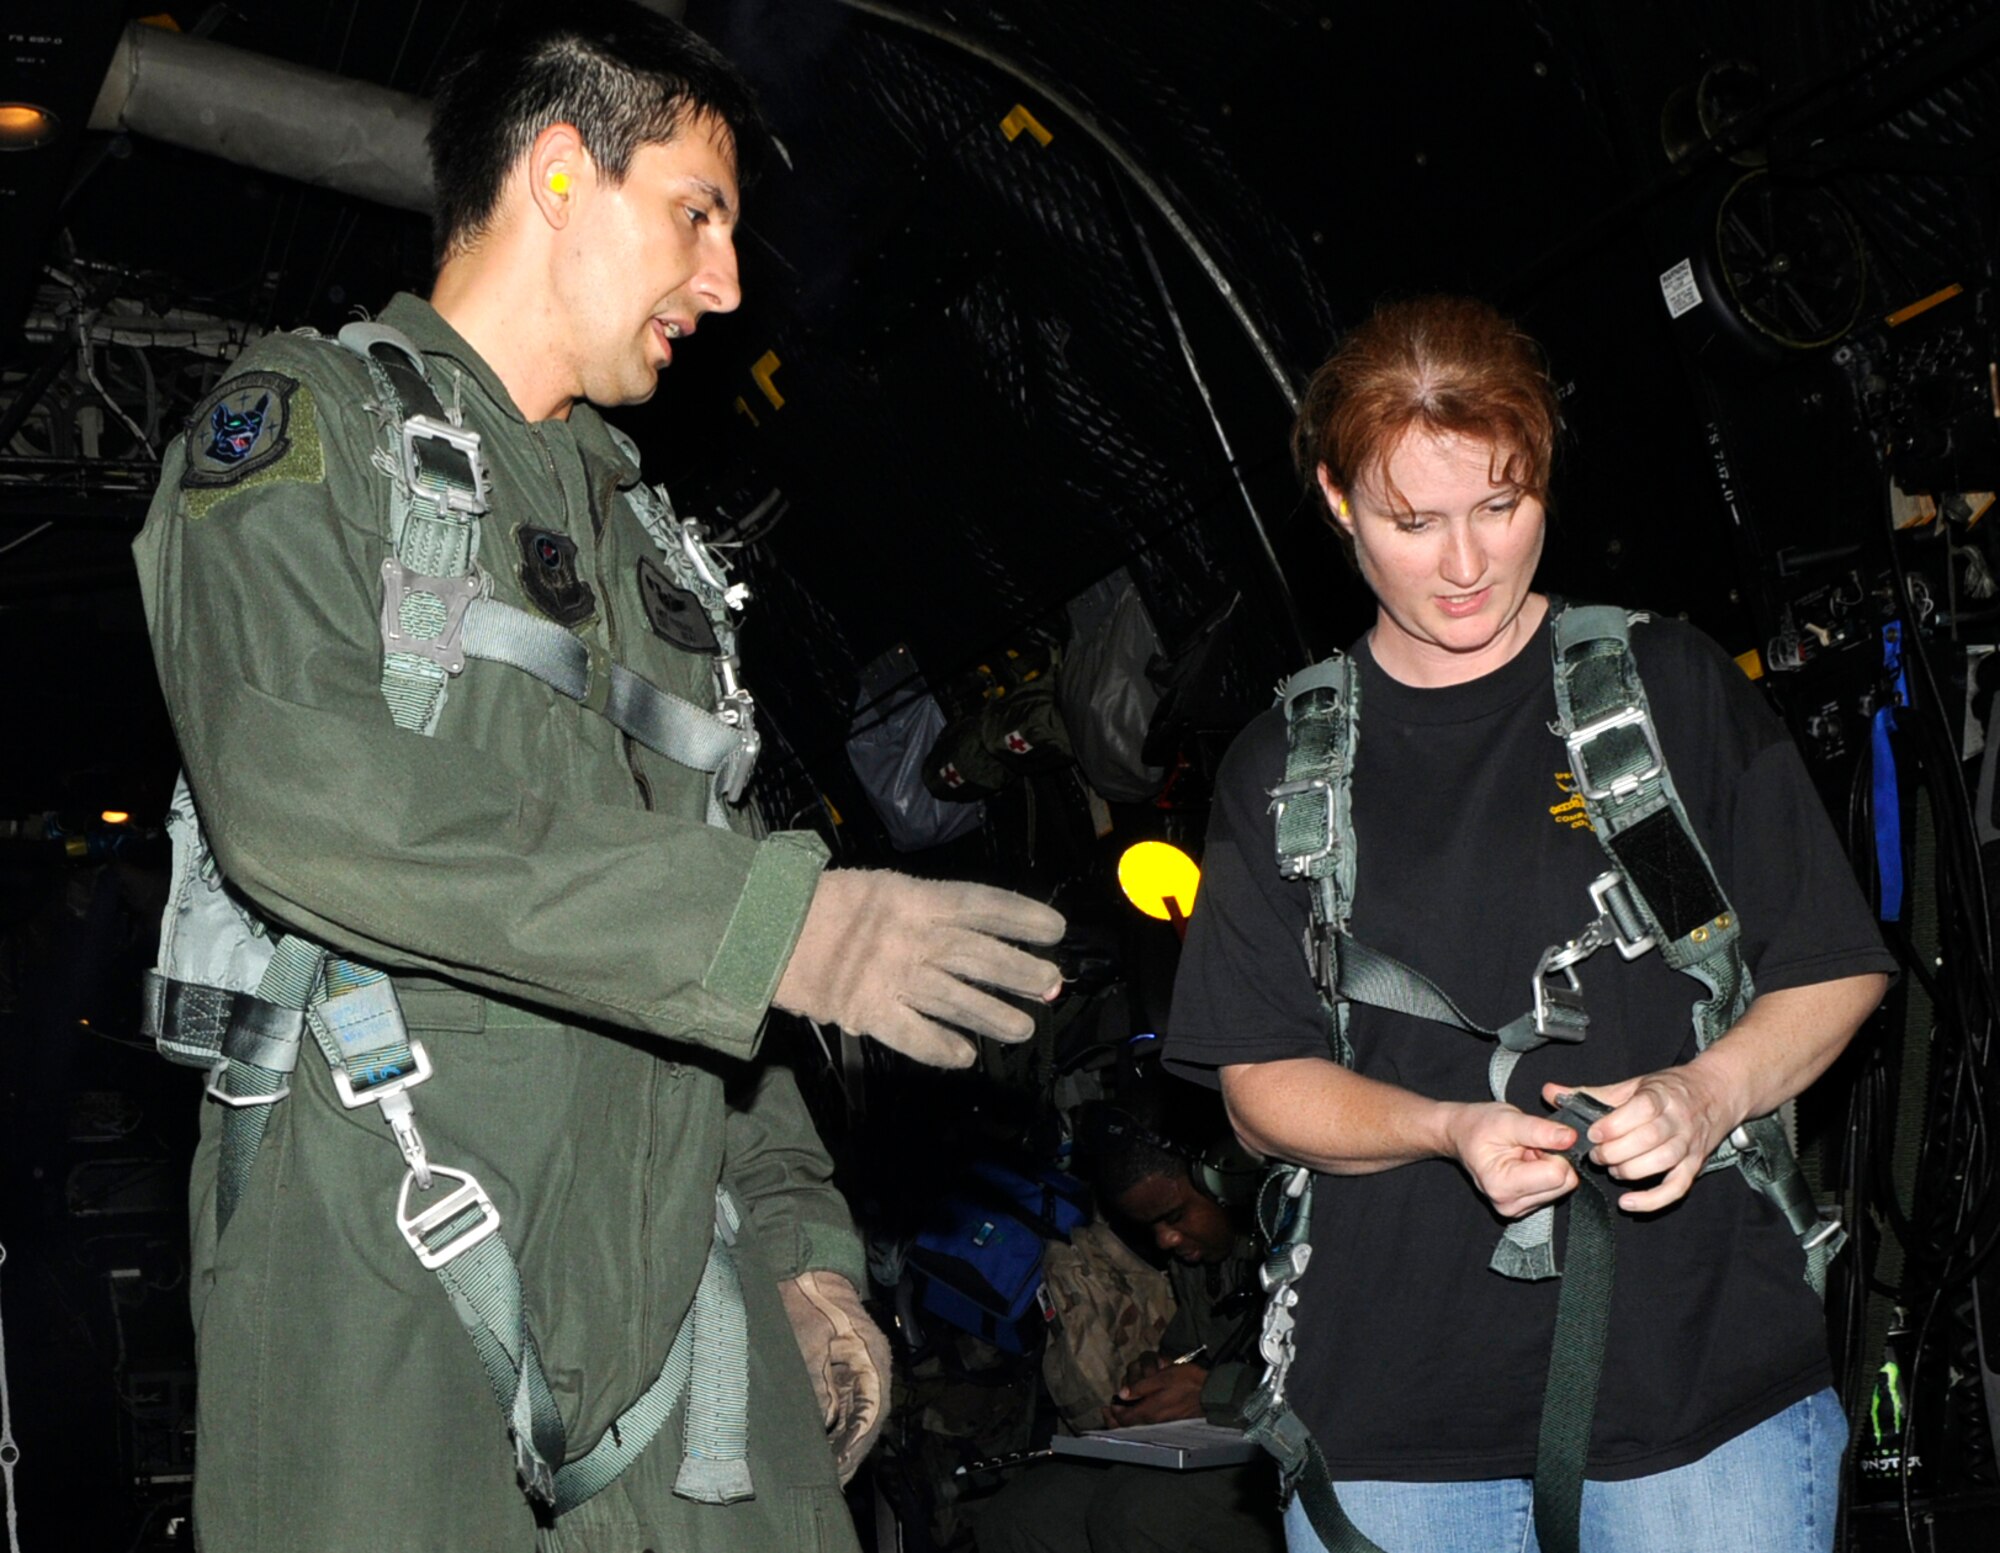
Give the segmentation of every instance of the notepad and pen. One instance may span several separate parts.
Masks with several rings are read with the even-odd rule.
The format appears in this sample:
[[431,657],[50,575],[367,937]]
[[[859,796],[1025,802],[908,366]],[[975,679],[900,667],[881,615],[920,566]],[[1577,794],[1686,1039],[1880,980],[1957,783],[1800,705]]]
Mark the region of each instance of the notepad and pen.
[[1054,1456],[1126,1463],[1172,1470],[1194,1470],[1245,1463],[1257,1459],[1262,1449],[1237,1429],[1215,1425],[1201,1419],[1183,1419],[1069,1436],[1057,1436],[1049,1442]]

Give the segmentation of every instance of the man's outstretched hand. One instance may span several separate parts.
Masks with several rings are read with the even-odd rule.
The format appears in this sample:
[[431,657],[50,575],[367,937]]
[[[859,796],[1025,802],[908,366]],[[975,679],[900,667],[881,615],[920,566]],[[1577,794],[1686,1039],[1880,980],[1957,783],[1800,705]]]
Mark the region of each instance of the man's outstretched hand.
[[977,884],[924,880],[888,871],[836,870],[822,874],[796,947],[778,983],[776,1006],[877,1040],[929,1066],[965,1067],[974,1061],[974,1046],[951,1025],[987,1038],[1018,1043],[1033,1033],[1033,1016],[985,989],[1049,1000],[1061,989],[1057,965],[1014,946],[1018,943],[1051,946],[1061,939],[1066,922],[1054,909],[1011,892]]

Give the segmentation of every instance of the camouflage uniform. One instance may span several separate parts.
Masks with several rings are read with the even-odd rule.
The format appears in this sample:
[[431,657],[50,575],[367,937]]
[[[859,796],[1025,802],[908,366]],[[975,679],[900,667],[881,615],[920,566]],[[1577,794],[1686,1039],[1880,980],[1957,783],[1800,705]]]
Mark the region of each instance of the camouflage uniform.
[[[1273,1463],[1261,1459],[1248,1465],[1177,1472],[1157,1468],[1057,1460],[1032,1464],[976,1513],[975,1538],[979,1553],[1281,1553],[1284,1546]],[[1258,1301],[1231,1301],[1218,1311],[1217,1295],[1255,1286],[1257,1255],[1246,1240],[1226,1263],[1213,1267],[1174,1263],[1169,1270],[1176,1308],[1156,1348],[1170,1359],[1200,1348],[1211,1367],[1201,1395],[1204,1413],[1213,1424],[1241,1425],[1240,1409],[1262,1373],[1253,1349],[1261,1313]]]

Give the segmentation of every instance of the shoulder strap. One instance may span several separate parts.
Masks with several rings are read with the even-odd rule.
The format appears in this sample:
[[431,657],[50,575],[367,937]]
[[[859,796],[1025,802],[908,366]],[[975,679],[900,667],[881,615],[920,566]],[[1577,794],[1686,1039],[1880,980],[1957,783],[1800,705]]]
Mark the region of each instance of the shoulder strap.
[[386,440],[375,461],[390,486],[388,536],[393,553],[383,564],[384,699],[398,727],[426,734],[434,733],[454,673],[463,667],[460,626],[479,589],[474,577],[482,515],[487,509],[486,480],[479,459],[479,435],[455,423],[432,388],[422,353],[400,331],[376,322],[351,323],[341,330],[337,342],[366,361],[378,396],[377,410]]
[[[1570,769],[1595,834],[1619,876],[1621,888],[1605,904],[1621,925],[1642,923],[1669,965],[1693,978],[1704,990],[1691,1009],[1697,1047],[1704,1049],[1734,1026],[1755,996],[1753,979],[1741,956],[1740,923],[1714,873],[1668,770],[1630,643],[1630,626],[1649,617],[1606,606],[1561,607],[1551,630],[1559,732],[1570,753]],[[1784,1214],[1806,1253],[1806,1277],[1817,1292],[1823,1290],[1826,1266],[1847,1240],[1837,1220],[1823,1219],[1778,1118],[1762,1117],[1740,1127],[1709,1162],[1709,1170],[1732,1164]]]
[[1551,630],[1558,732],[1569,752],[1571,773],[1597,839],[1624,887],[1607,902],[1623,926],[1645,925],[1631,937],[1651,936],[1668,965],[1715,982],[1694,1016],[1697,1038],[1703,1047],[1732,1025],[1754,994],[1739,955],[1740,928],[1692,826],[1665,761],[1631,646],[1626,611],[1606,606],[1561,607]]
[[1348,1037],[1348,1001],[1339,994],[1341,945],[1351,915],[1356,869],[1351,803],[1353,766],[1358,744],[1359,682],[1352,659],[1337,653],[1291,677],[1279,690],[1287,724],[1288,744],[1284,781],[1271,791],[1278,867],[1286,878],[1309,880],[1312,918],[1304,949],[1328,1016],[1328,1039],[1336,1062],[1352,1068],[1354,1055]]
[[[428,378],[423,355],[405,335],[379,322],[344,327],[337,342],[367,362],[385,440],[373,462],[389,483],[388,538],[393,552],[383,563],[382,629],[384,648],[382,694],[397,727],[427,735],[435,732],[452,680],[471,658],[508,664],[599,714],[644,746],[712,778],[707,819],[720,828],[747,785],[759,749],[751,698],[738,682],[731,611],[742,609],[748,589],[727,583],[726,567],[664,506],[664,496],[641,486],[633,506],[671,567],[694,573],[693,591],[714,620],[724,651],[718,662],[718,708],[713,711],[690,703],[632,673],[579,636],[542,617],[495,600],[477,566],[481,518],[490,505],[478,434],[444,408]],[[614,429],[613,438],[636,464],[636,449]]]

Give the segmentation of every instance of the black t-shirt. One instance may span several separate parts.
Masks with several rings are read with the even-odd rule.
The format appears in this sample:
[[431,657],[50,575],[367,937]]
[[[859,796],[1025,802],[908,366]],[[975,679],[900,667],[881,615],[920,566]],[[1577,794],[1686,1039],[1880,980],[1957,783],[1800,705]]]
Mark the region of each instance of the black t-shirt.
[[[1428,975],[1475,1021],[1496,1028],[1531,1006],[1531,974],[1543,949],[1574,937],[1595,913],[1585,887],[1609,866],[1574,793],[1565,747],[1548,729],[1555,712],[1548,624],[1503,668],[1470,683],[1424,690],[1392,681],[1357,643],[1361,730],[1352,795],[1357,866],[1353,936]],[[1436,1158],[1367,1176],[1318,1177],[1291,1395],[1336,1478],[1449,1481],[1530,1474],[1560,1282],[1506,1279],[1486,1266],[1503,1224],[1454,1163]],[[1803,1256],[1781,1215],[1733,1170],[1705,1176],[1679,1205],[1641,1220],[1619,1212],[1613,1309],[1590,1458],[1591,1476],[1619,1480],[1674,1468],[1831,1382],[1820,1306],[1803,1279]],[[1760,993],[1893,968],[1816,794],[1791,742],[1738,670],[1708,638],[1679,622],[1637,624],[1632,641],[1672,777],[1743,927],[1743,953]],[[1267,791],[1282,780],[1287,730],[1277,708],[1252,721],[1224,759],[1165,1052],[1179,1072],[1212,1084],[1219,1066],[1326,1055],[1325,1018],[1300,945],[1309,920],[1308,886],[1279,876]],[[1507,1098],[1540,1115],[1542,1083],[1609,1084],[1692,1058],[1694,982],[1650,954],[1628,964],[1609,948],[1579,966],[1591,1027],[1581,1046],[1548,1045],[1520,1061]],[[1491,1043],[1423,1020],[1357,1005],[1350,1026],[1359,1072],[1437,1099],[1485,1100]],[[1566,1204],[1556,1219],[1559,1256],[1567,1227]]]

